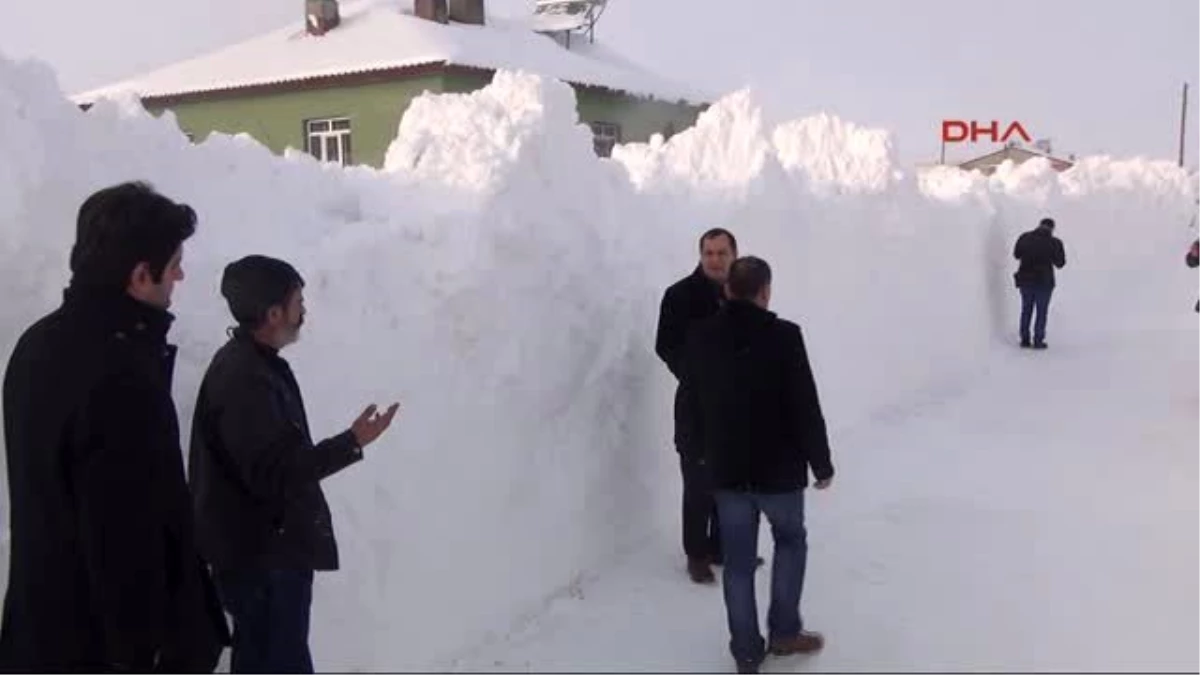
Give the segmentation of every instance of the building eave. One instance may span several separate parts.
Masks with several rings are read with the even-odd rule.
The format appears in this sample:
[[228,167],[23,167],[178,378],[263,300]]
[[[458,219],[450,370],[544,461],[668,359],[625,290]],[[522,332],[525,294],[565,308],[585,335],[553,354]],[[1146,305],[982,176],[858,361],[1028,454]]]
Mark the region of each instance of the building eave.
[[[456,64],[445,60],[433,60],[415,64],[292,78],[277,81],[218,87],[141,96],[134,92],[145,108],[167,108],[190,103],[240,99],[250,97],[400,81],[412,78],[433,75],[464,74],[494,74],[495,68]],[[647,100],[656,100],[679,105],[686,105],[703,109],[709,106],[708,102],[673,101],[651,95],[593,83],[567,81],[576,90]],[[81,109],[88,110],[96,100],[77,101]]]

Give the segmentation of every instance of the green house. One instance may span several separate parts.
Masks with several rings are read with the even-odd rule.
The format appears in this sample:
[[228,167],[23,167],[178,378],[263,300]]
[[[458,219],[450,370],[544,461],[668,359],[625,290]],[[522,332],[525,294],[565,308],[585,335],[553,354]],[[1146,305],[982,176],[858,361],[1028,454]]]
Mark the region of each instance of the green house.
[[529,21],[487,18],[482,0],[371,0],[341,7],[336,0],[306,0],[304,25],[296,25],[143,75],[73,97],[84,108],[107,96],[133,94],[151,114],[172,110],[184,132],[196,142],[213,132],[247,133],[278,154],[289,148],[301,149],[324,161],[381,167],[408,104],[423,93],[470,92],[488,84],[497,69],[531,72],[569,83],[576,92],[579,120],[591,126],[596,153],[606,157],[616,143],[648,141],[655,134],[668,136],[692,125],[706,105],[703,95],[652,74],[593,41],[596,18],[607,0],[540,0]]

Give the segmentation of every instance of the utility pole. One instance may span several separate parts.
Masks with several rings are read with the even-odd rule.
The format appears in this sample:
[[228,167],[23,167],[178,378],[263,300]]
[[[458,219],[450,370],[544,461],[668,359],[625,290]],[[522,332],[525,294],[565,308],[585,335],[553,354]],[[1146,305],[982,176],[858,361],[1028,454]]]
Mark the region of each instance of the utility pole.
[[1188,84],[1185,81],[1183,85],[1182,102],[1181,116],[1179,136],[1179,151],[1178,166],[1184,167],[1185,151],[1185,139],[1187,112]]

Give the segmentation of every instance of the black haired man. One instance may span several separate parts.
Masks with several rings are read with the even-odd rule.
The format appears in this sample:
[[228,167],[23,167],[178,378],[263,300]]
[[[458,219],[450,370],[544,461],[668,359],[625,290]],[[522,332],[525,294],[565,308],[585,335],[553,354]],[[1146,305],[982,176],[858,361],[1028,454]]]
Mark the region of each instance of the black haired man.
[[668,288],[662,298],[656,340],[656,352],[678,381],[674,406],[675,433],[674,442],[680,461],[683,486],[682,511],[682,540],[689,576],[696,583],[716,583],[711,566],[722,562],[719,527],[706,464],[700,448],[690,438],[690,412],[687,407],[686,383],[680,380],[683,350],[688,332],[697,322],[715,314],[724,301],[723,288],[729,268],[737,254],[737,243],[733,234],[721,227],[704,232],[699,241],[699,263],[691,273]]
[[[740,672],[757,672],[768,650],[777,655],[809,653],[823,648],[823,636],[804,629],[799,609],[807,559],[804,495],[810,468],[819,490],[829,488],[834,474],[826,428],[801,329],[770,311],[771,268],[760,258],[744,257],[732,263],[726,286],[729,300],[716,315],[700,323],[689,336],[682,363],[694,428],[691,435],[708,462],[719,517],[725,562],[723,585],[731,641],[729,646]],[[767,641],[760,635],[754,580],[760,513],[768,519],[775,542]]]
[[220,287],[237,325],[230,340],[215,354],[202,381],[195,414],[189,462],[201,551],[214,568],[222,599],[234,622],[232,672],[312,673],[314,668],[308,644],[314,570],[337,570],[339,561],[331,514],[319,482],[364,458],[362,451],[388,428],[399,406],[394,404],[380,416],[372,404],[344,431],[321,442],[313,443],[299,384],[279,351],[298,340],[305,317],[302,277],[288,262],[253,254],[227,265]]
[[0,669],[7,671],[126,671],[211,672],[229,635],[210,576],[195,548],[192,515],[171,388],[176,349],[166,341],[174,316],[168,312],[175,284],[184,278],[181,262],[184,243],[196,230],[196,214],[188,205],[175,203],[142,183],[126,183],[95,192],[80,207],[70,262],[72,277],[61,306],[22,334],[9,361],[3,385],[4,427],[11,509],[11,562],[0,637]]

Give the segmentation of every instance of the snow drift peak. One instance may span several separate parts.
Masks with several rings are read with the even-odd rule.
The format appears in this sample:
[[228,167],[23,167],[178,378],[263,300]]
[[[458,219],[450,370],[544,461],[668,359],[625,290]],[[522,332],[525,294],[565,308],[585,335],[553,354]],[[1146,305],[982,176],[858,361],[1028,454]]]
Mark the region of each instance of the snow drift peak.
[[674,136],[667,143],[631,144],[616,149],[612,156],[625,166],[634,185],[644,189],[655,183],[682,181],[698,188],[702,187],[717,192],[735,190],[752,182],[764,172],[770,164],[777,164],[763,117],[762,107],[750,89],[743,89],[723,97],[701,114],[694,126]]
[[591,151],[591,137],[586,127],[577,124],[574,90],[562,82],[523,72],[499,71],[490,84],[474,92],[461,94],[426,94],[413,101],[400,123],[397,137],[387,152],[384,171],[402,173],[479,193],[494,192],[516,165],[525,162],[568,162],[578,166],[578,159]]
[[773,143],[783,167],[789,171],[802,170],[814,185],[829,186],[855,191],[875,192],[885,190],[899,180],[900,176],[890,134],[884,130],[865,128],[830,114],[823,113],[780,125],[773,134]]

